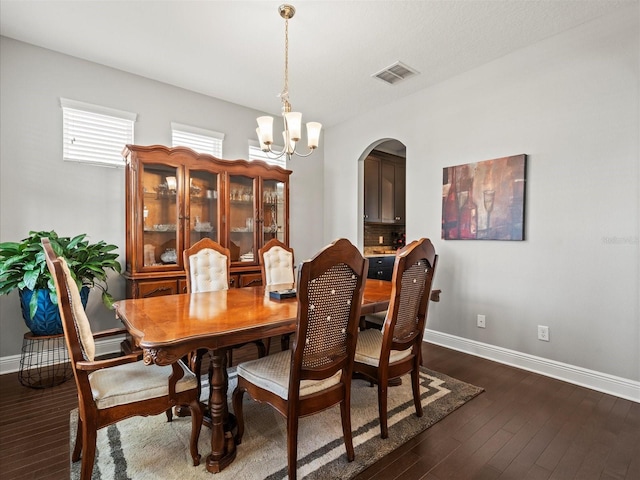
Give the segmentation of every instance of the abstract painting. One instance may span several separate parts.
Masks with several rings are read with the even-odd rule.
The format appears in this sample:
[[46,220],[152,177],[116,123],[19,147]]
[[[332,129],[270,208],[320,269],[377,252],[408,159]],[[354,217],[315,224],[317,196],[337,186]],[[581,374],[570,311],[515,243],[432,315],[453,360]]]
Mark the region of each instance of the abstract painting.
[[442,238],[448,240],[524,240],[524,223],[526,179],[526,154],[512,156],[443,168],[442,213]]

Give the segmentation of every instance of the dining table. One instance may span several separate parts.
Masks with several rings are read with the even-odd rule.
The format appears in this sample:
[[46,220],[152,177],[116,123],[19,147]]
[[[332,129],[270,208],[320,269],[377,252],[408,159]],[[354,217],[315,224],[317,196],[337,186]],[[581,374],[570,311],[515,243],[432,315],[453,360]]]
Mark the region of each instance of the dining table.
[[[211,421],[211,451],[206,460],[206,469],[213,473],[219,472],[233,462],[236,454],[235,442],[228,423],[226,349],[234,345],[292,333],[296,330],[298,301],[296,297],[280,299],[273,298],[270,292],[288,290],[295,286],[289,284],[261,286],[228,289],[220,291],[170,295],[122,300],[114,303],[116,315],[124,324],[136,346],[142,350],[142,357],[145,364],[170,365],[190,354],[205,349],[211,352],[211,366],[208,410]],[[366,279],[360,315],[365,315],[386,310],[390,301],[392,283],[384,280]]]

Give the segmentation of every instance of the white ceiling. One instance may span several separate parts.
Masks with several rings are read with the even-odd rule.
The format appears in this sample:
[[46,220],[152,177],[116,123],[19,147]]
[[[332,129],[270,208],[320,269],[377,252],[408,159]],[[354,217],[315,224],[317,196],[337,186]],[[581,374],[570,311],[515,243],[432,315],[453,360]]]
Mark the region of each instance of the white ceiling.
[[[413,93],[571,28],[614,11],[638,0],[460,0],[314,1],[290,0],[297,11],[289,26],[289,91],[293,109],[303,112],[303,121],[317,120],[329,127],[374,107]],[[5,36],[277,115],[281,106],[277,94],[282,90],[284,54],[284,21],[276,11],[282,1],[66,1],[0,0],[0,34]],[[401,61],[421,73],[393,86],[370,76],[397,61]]]

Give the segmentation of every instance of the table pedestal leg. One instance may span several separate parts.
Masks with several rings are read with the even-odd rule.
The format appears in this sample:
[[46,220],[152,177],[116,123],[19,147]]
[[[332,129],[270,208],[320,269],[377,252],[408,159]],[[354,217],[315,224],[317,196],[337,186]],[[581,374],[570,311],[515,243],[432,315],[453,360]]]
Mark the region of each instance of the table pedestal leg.
[[211,453],[207,458],[206,467],[209,472],[216,473],[220,472],[232,462],[235,458],[236,450],[232,432],[230,431],[225,432],[225,418],[228,414],[227,397],[227,389],[228,387],[226,369],[226,354],[224,350],[217,350],[212,353],[212,369],[210,381],[210,395],[209,406],[211,417]]

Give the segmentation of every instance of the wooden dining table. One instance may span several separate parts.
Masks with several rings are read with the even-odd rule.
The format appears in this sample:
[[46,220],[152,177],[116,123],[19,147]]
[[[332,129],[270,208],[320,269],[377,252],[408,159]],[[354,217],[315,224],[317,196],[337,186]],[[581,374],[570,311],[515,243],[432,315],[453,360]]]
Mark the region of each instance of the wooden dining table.
[[[236,452],[233,436],[229,430],[225,431],[225,421],[228,413],[227,398],[226,347],[295,332],[298,302],[296,298],[277,300],[270,297],[269,291],[289,288],[293,285],[276,285],[269,287],[256,287],[234,288],[222,291],[172,295],[122,300],[115,304],[116,316],[123,322],[134,342],[143,352],[144,364],[170,365],[192,352],[204,349],[211,350],[212,373],[210,383],[211,453],[207,456],[206,467],[209,472],[218,473],[234,460]],[[388,308],[391,292],[391,282],[373,279],[366,279],[361,310],[362,315],[383,311]]]

